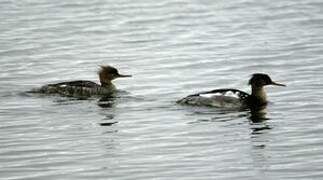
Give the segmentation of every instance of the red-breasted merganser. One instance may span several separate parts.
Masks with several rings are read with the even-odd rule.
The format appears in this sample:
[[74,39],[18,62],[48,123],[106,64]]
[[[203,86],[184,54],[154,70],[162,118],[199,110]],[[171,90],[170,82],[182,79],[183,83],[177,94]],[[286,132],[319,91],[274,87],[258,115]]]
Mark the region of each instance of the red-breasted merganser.
[[190,95],[182,99],[177,101],[177,103],[183,104],[203,106],[208,106],[230,108],[235,108],[244,109],[248,108],[254,110],[259,110],[266,106],[267,102],[268,104],[266,93],[263,87],[267,85],[286,86],[283,84],[277,83],[271,80],[271,78],[266,74],[258,73],[254,73],[248,83],[251,87],[252,91],[251,94],[235,89],[216,89],[211,91],[201,92],[196,94]]
[[101,68],[98,73],[100,81],[100,84],[95,83],[95,82],[83,80],[71,81],[45,85],[37,89],[34,89],[29,92],[35,93],[54,94],[58,94],[66,96],[75,97],[88,97],[94,95],[110,95],[116,92],[117,90],[115,86],[113,85],[111,81],[117,78],[127,77],[131,77],[131,75],[125,75],[119,74],[118,70],[115,68],[111,66],[107,65],[108,66],[101,66]]

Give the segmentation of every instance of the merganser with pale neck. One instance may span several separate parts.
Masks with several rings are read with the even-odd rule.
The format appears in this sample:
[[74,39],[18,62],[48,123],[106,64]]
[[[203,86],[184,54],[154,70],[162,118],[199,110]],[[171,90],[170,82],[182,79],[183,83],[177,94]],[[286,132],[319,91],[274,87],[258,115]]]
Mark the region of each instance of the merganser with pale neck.
[[208,106],[229,108],[250,109],[255,110],[259,110],[266,106],[268,102],[266,93],[263,86],[272,85],[281,86],[285,86],[284,84],[276,83],[266,74],[258,73],[254,73],[248,83],[251,87],[251,94],[235,89],[217,89],[210,91],[202,92],[195,94],[190,95],[182,99],[177,101],[177,103],[183,104],[203,106]]
[[88,97],[94,95],[110,95],[118,91],[112,82],[112,80],[117,79],[115,78],[131,77],[131,75],[125,75],[119,74],[118,70],[115,68],[111,66],[107,65],[108,66],[99,66],[101,67],[98,73],[100,82],[100,84],[91,81],[83,80],[71,81],[45,85],[37,89],[34,89],[29,92],[35,93],[52,94],[59,94],[64,96],[77,97]]

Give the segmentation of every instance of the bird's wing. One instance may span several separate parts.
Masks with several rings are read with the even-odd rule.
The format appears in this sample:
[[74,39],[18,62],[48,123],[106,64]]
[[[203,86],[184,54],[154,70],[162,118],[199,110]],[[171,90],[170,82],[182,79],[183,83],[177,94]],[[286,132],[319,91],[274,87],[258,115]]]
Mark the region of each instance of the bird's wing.
[[223,96],[236,97],[242,100],[243,100],[247,99],[250,95],[247,93],[240,90],[234,89],[213,89],[215,90],[201,92],[194,94],[188,96],[217,96],[215,95]]
[[63,87],[66,86],[83,87],[86,87],[91,88],[100,86],[98,84],[90,81],[79,80],[77,81],[61,82],[62,83],[53,84],[49,84],[49,86]]

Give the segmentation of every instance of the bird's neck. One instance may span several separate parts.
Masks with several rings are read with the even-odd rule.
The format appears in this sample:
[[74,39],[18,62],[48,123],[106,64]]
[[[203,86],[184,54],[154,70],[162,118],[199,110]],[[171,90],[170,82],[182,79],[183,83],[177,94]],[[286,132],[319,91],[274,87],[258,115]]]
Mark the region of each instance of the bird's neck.
[[256,86],[252,86],[252,96],[255,96],[260,102],[261,103],[267,103],[267,96],[263,86],[261,87]]
[[100,82],[102,87],[109,88],[114,87],[114,86],[111,81],[103,81],[101,80]]

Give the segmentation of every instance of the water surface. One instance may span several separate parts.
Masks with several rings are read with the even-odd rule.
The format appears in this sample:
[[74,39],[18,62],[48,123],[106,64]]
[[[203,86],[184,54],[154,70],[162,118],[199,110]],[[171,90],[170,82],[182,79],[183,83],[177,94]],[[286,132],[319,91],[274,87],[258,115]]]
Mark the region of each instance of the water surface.
[[[148,179],[227,179],[323,179],[323,161],[321,157],[323,150],[322,99],[323,57],[323,3],[319,0],[295,1],[244,0],[232,1],[193,0],[139,1],[94,1],[76,0],[65,2],[44,0],[12,1],[2,0],[0,10],[0,145],[0,179]],[[266,120],[254,122],[248,112],[227,111],[219,109],[182,106],[175,104],[176,100],[191,93],[218,88],[237,88],[248,91],[247,81],[253,72],[269,73],[274,80],[287,84],[287,87],[267,87],[268,95],[271,102],[267,108]],[[81,79],[97,81],[96,72],[100,64],[111,64],[126,74],[132,74],[134,78],[115,80],[116,87],[129,93],[103,103],[96,98],[84,100],[62,97],[24,94],[26,90],[48,83]]]

